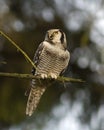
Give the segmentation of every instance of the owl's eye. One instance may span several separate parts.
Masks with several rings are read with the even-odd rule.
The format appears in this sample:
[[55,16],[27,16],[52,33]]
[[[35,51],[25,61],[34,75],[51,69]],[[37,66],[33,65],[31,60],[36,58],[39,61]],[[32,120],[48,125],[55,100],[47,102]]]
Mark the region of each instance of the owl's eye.
[[58,34],[58,31],[56,31],[52,34],[54,35]]
[[50,39],[52,40],[54,36],[52,35],[50,35],[49,38]]
[[58,34],[58,31],[53,32],[50,36],[49,34],[49,39],[52,40],[55,36],[56,35]]

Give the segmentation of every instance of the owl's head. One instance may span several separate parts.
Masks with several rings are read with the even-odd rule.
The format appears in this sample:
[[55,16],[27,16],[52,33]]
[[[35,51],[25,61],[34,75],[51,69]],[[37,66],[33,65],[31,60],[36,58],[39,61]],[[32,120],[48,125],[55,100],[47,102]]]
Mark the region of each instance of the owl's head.
[[65,49],[66,47],[67,46],[65,33],[61,30],[59,29],[50,29],[52,30],[48,30],[45,37],[45,40],[51,43],[52,44],[61,44]]

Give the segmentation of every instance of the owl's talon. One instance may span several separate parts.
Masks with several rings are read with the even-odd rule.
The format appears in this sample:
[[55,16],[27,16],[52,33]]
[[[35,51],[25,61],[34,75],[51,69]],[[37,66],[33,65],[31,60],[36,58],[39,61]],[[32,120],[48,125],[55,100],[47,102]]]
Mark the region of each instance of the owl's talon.
[[47,74],[41,74],[40,78],[41,77],[43,79],[47,78],[48,77]]
[[53,79],[57,79],[57,75],[53,73],[50,73],[51,78]]

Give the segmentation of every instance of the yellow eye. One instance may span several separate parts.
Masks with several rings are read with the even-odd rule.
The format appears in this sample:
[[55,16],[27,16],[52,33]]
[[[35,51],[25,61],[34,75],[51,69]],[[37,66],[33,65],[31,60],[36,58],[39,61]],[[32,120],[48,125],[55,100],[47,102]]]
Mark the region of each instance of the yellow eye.
[[58,31],[54,31],[56,32],[53,32],[53,35],[58,34]]
[[58,31],[54,31],[50,36],[49,34],[49,39],[51,39],[52,40],[57,33],[58,35]]
[[48,37],[52,40],[53,39],[53,35],[51,35]]

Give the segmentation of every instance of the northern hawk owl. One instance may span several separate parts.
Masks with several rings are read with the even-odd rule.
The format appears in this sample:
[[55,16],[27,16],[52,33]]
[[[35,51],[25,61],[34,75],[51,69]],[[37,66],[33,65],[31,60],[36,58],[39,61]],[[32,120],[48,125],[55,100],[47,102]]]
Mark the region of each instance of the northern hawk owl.
[[[68,65],[69,60],[70,58],[70,54],[68,50],[67,49],[67,45],[65,33],[62,30],[58,29],[52,29],[47,31],[44,41],[40,44],[36,52],[33,60],[37,68],[35,69],[34,67],[32,71],[33,75],[37,75],[41,77],[42,79],[46,79],[47,77],[51,77],[53,79],[57,79],[58,76],[65,70]],[[39,102],[42,95],[45,91],[47,87],[44,85],[44,81],[43,83],[38,83],[40,82],[32,78],[31,88],[27,103],[26,111],[26,115],[27,115],[31,116],[36,108]]]

